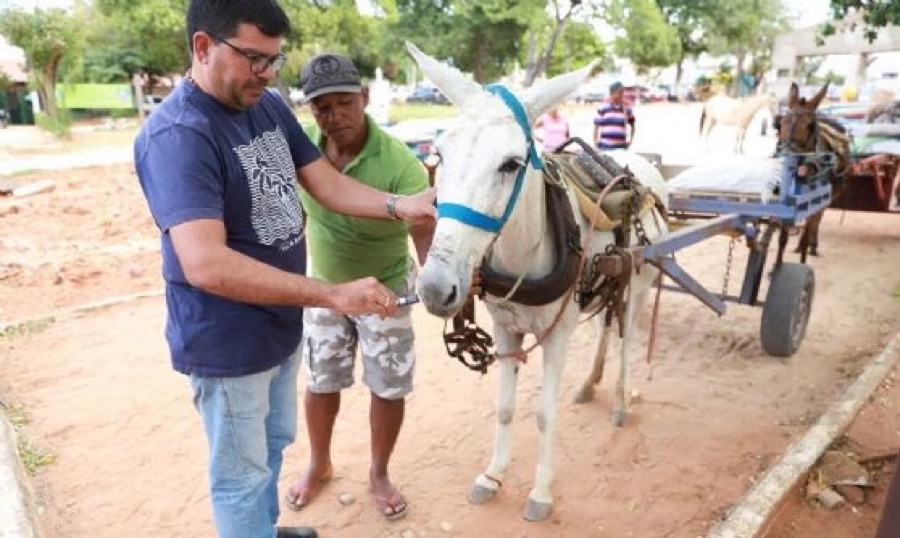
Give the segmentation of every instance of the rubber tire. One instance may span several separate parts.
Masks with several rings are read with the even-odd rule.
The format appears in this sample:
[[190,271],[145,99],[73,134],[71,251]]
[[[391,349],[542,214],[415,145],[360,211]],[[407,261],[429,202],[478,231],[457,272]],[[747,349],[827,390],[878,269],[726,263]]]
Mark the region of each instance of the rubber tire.
[[778,357],[790,357],[798,350],[805,335],[811,311],[815,288],[815,279],[813,270],[808,265],[797,263],[784,263],[773,272],[763,309],[760,332],[761,347],[769,354]]

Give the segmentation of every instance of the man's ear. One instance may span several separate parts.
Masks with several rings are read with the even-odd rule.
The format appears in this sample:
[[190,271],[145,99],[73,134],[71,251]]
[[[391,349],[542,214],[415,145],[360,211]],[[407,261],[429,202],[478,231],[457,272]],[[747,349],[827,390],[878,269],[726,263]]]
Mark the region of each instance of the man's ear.
[[208,62],[209,50],[210,47],[213,43],[213,39],[206,33],[198,30],[192,37],[193,54],[197,57],[200,62],[204,64]]
[[361,92],[360,92],[362,97],[363,103],[364,108],[368,106],[369,102],[369,87],[365,86],[363,86]]

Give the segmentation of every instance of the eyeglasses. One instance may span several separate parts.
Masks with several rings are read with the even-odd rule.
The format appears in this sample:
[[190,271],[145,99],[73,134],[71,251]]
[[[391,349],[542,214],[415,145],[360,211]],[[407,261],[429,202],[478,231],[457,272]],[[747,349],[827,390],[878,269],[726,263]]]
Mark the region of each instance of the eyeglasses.
[[283,66],[286,60],[286,55],[282,52],[270,57],[254,52],[243,49],[232,44],[226,40],[212,34],[213,38],[229,47],[247,59],[249,66],[251,72],[256,75],[261,75],[271,67],[277,73]]

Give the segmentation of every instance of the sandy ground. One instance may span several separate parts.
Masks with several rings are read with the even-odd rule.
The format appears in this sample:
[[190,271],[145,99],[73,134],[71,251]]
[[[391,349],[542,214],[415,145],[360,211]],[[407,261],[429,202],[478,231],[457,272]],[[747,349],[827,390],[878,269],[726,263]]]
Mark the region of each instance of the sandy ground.
[[[360,384],[346,392],[334,439],[335,478],[307,510],[282,513],[282,524],[314,524],[324,536],[475,536],[694,537],[703,535],[743,494],[750,483],[798,437],[900,328],[900,222],[897,215],[828,212],[822,224],[823,257],[810,261],[816,272],[816,296],[806,341],[795,357],[785,360],[765,356],[758,342],[761,309],[732,305],[721,319],[691,296],[663,293],[652,379],[641,349],[634,352],[632,386],[641,393],[624,428],[610,425],[609,387],[617,369],[611,363],[596,401],[578,406],[571,401],[589,366],[591,335],[586,323],[571,342],[556,439],[555,508],[549,521],[528,524],[520,516],[534,473],[538,448],[534,414],[540,397],[540,359],[535,357],[522,369],[511,464],[497,499],[485,506],[470,506],[464,498],[472,479],[487,466],[494,429],[494,372],[480,378],[446,356],[440,336],[443,323],[415,307],[419,360],[416,384],[391,471],[412,506],[407,519],[389,524],[378,514],[367,492],[367,393]],[[208,496],[205,443],[184,377],[171,372],[162,333],[165,306],[158,296],[76,315],[60,315],[65,309],[105,298],[161,289],[155,233],[130,165],[20,176],[23,181],[52,178],[58,183],[53,192],[22,199],[0,199],[0,323],[57,314],[56,322],[34,324],[0,337],[0,400],[24,406],[31,423],[23,430],[36,446],[57,458],[34,478],[47,537],[115,538],[136,535],[176,537],[213,536]],[[900,445],[895,387],[880,388],[885,404],[868,407],[848,434],[864,454]],[[720,236],[679,253],[679,262],[713,291],[721,291],[729,240]],[[829,535],[814,526],[854,510],[814,511],[798,501],[786,504],[768,536],[800,538]],[[299,441],[289,449],[281,485],[286,488],[305,466],[308,453],[301,419]],[[883,491],[877,489],[860,512],[867,522],[838,535],[870,537]],[[739,289],[746,249],[738,242],[730,280],[731,293]],[[346,507],[337,500],[345,492],[356,500]]]

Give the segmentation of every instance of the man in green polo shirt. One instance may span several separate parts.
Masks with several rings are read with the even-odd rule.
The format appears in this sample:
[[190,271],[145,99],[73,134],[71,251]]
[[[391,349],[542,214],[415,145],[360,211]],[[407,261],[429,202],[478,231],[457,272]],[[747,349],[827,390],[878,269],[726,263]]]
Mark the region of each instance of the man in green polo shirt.
[[[309,503],[332,475],[331,444],[333,428],[340,405],[340,392],[354,383],[354,359],[358,346],[363,366],[362,380],[370,390],[371,461],[369,482],[377,507],[387,519],[399,519],[407,513],[407,501],[389,479],[388,464],[404,418],[404,397],[411,392],[415,358],[410,308],[400,308],[396,315],[383,319],[376,315],[349,317],[331,309],[304,308],[303,353],[309,379],[305,397],[305,413],[311,450],[309,468],[288,491],[285,499],[290,508],[299,509]],[[426,170],[404,143],[387,134],[365,113],[369,96],[352,61],[340,55],[324,54],[313,58],[303,69],[301,76],[304,94],[317,124],[308,135],[336,169],[374,188],[396,194],[387,203],[386,211],[393,215],[396,198],[428,189]],[[308,215],[307,239],[313,277],[335,284],[371,275],[400,296],[413,293],[415,265],[410,256],[407,234],[412,237],[420,263],[424,263],[431,241],[434,223],[347,217],[326,210],[305,192],[301,198]]]

